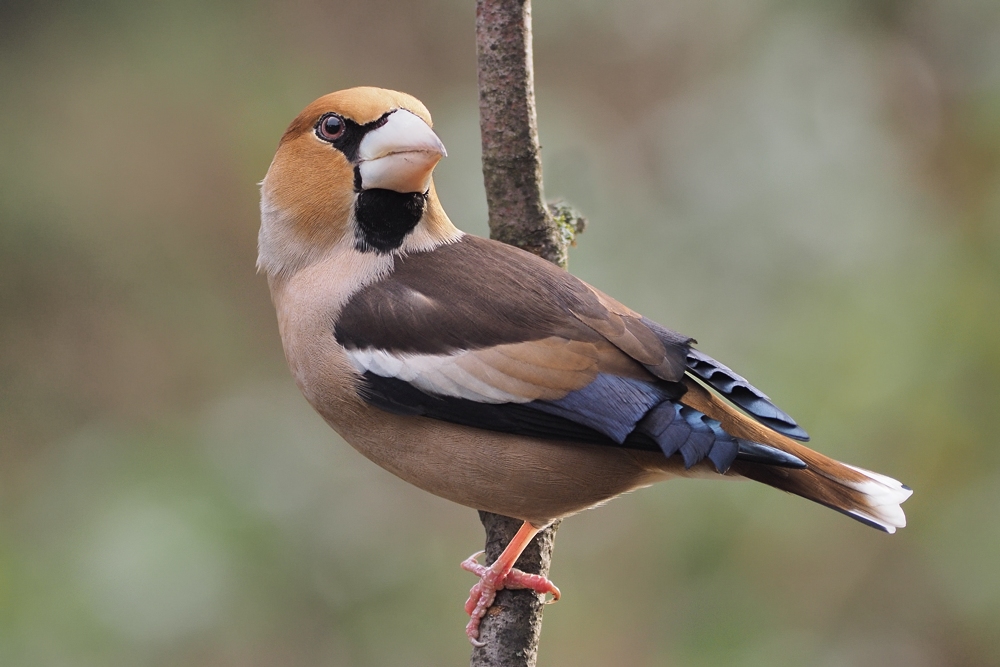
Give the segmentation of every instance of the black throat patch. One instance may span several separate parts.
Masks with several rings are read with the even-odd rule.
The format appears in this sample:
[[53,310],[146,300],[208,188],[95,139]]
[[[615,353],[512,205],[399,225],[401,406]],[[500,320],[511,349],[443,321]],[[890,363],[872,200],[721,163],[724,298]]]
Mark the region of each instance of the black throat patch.
[[405,237],[417,224],[424,213],[426,202],[426,193],[401,193],[385,189],[362,190],[358,196],[355,208],[355,217],[357,224],[355,248],[362,252],[373,252],[384,254],[399,248]]

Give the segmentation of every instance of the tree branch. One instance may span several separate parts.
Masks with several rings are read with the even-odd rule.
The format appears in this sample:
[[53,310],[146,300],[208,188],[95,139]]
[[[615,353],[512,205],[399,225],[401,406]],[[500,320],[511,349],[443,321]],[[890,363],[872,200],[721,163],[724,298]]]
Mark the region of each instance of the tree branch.
[[531,37],[531,0],[477,0],[477,44],[479,99],[483,171],[488,205],[491,237],[532,252],[561,266],[566,264],[567,240],[553,220],[544,202],[535,105]]
[[[479,98],[483,170],[488,206],[491,237],[529,251],[564,267],[573,230],[582,226],[563,210],[558,225],[544,203],[533,82],[530,0],[477,0],[477,39]],[[543,607],[538,594],[525,590],[501,590],[481,623],[479,639],[486,645],[472,650],[471,667],[535,667]],[[486,564],[493,563],[520,527],[521,520],[481,511],[480,516],[487,534]],[[548,575],[558,522],[537,535],[516,563],[516,567],[527,572]]]

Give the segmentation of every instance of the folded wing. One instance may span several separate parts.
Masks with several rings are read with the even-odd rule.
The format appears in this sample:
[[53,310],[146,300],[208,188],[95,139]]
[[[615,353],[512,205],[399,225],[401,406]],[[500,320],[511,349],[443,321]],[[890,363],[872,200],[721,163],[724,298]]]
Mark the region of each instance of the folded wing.
[[[688,468],[706,458],[722,473],[740,454],[766,461],[770,448],[733,437],[719,422],[683,401],[693,376],[711,386],[762,423],[792,437],[806,437],[804,432],[763,394],[726,367],[691,348],[692,339],[659,326],[547,262],[504,244],[468,236],[453,244],[397,258],[393,271],[384,279],[362,289],[344,306],[333,331],[362,378],[359,391],[365,400],[390,412],[418,415],[481,428],[532,436],[661,451],[667,456],[680,455]],[[799,466],[799,459],[778,457],[768,463]]]

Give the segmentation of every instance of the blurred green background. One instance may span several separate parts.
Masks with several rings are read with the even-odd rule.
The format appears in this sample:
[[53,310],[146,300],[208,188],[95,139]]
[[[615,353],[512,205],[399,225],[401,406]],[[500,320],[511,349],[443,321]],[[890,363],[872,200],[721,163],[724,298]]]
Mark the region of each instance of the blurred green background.
[[[799,499],[751,484],[680,481],[643,490],[562,524],[552,573],[565,598],[546,612],[540,665],[1000,666],[1000,31],[997,0],[535,0],[535,63],[547,196],[568,199],[591,218],[570,263],[574,272],[653,318],[699,339],[702,348],[749,377],[808,428],[817,449],[898,478],[917,489],[906,508],[911,525],[891,538]],[[0,6],[0,664],[14,666],[435,666],[467,663],[462,604],[473,581],[457,564],[484,541],[476,513],[420,492],[370,464],[336,437],[299,396],[285,367],[265,281],[254,272],[259,182],[285,126],[309,101],[331,90],[365,83],[409,91],[428,104],[450,155],[436,170],[439,194],[456,225],[485,235],[486,212],[480,172],[472,0],[329,2],[8,1]]]

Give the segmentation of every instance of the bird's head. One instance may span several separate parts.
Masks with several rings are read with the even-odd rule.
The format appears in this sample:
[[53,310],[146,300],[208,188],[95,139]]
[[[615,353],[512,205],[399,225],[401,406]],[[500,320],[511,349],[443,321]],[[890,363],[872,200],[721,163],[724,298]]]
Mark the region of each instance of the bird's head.
[[286,129],[261,188],[262,225],[260,234],[258,266],[272,275],[293,272],[340,243],[351,243],[358,252],[389,253],[428,241],[427,236],[445,239],[456,232],[433,194],[432,170],[447,151],[433,130],[429,112],[420,101],[407,94],[377,88],[363,87],[338,91],[319,98],[305,108]]

